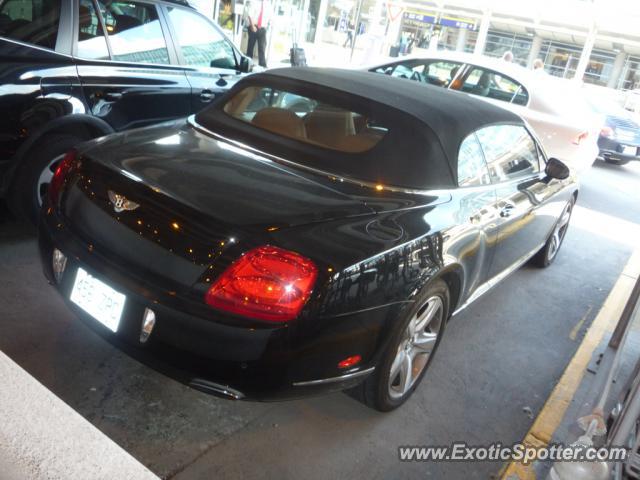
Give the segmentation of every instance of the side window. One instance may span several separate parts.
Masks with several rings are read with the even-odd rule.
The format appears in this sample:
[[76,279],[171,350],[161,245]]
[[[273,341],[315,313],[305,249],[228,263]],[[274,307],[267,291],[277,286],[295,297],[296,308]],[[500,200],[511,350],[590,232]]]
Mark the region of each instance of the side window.
[[420,81],[424,81],[423,76],[425,65],[421,63],[414,61],[410,61],[408,62],[396,64],[392,71],[390,73],[391,76],[399,78],[402,78]]
[[183,57],[187,65],[234,69],[236,68],[236,60],[232,47],[222,34],[210,23],[206,19],[195,13],[179,8],[168,7],[169,18],[174,28]]
[[93,59],[109,59],[109,54],[106,41],[102,27],[93,3],[91,0],[80,0],[79,9],[79,27],[77,51],[77,55],[82,58]]
[[103,2],[99,4],[105,22],[114,60],[129,62],[160,64],[170,64],[169,55],[156,8],[154,5],[142,3],[116,1],[118,2]]
[[425,78],[428,83],[439,86],[448,86],[456,75],[461,65],[460,63],[445,61],[433,61],[435,62],[428,63],[425,70]]
[[505,181],[534,174],[540,171],[538,156],[538,149],[535,142],[524,126],[514,125],[493,125],[480,130],[476,133],[485,155],[492,180],[496,182]]
[[512,79],[491,70],[476,67],[471,70],[465,78],[460,89],[465,92],[473,94],[520,105],[526,105],[528,102],[528,93],[522,85]]
[[460,147],[458,158],[458,186],[462,187],[484,185],[490,183],[489,171],[481,148],[477,138],[475,134],[471,134],[465,138]]
[[394,63],[391,65],[386,65],[378,67],[372,70],[369,70],[375,73],[379,73],[384,74],[391,75],[395,67]]
[[60,0],[10,0],[0,3],[0,36],[50,49],[55,49],[60,18]]

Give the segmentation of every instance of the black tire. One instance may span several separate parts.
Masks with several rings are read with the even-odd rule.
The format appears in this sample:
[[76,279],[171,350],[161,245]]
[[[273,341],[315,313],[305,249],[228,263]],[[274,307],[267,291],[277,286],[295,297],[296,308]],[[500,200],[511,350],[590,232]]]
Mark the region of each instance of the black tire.
[[[373,374],[360,385],[356,387],[349,393],[370,407],[379,411],[386,412],[393,410],[405,403],[421,382],[439,346],[449,314],[450,300],[449,289],[444,281],[437,279],[429,284],[416,300],[415,304],[405,312],[398,322],[397,327],[381,360]],[[425,302],[437,296],[442,301],[442,311],[441,324],[438,330],[434,345],[429,354],[423,369],[415,379],[411,387],[398,398],[393,398],[391,394],[391,367],[401,349],[405,333],[411,320],[418,314],[419,310],[426,307]]]
[[46,184],[40,185],[40,180],[46,168],[52,174],[58,162],[65,153],[84,140],[76,136],[68,134],[52,134],[45,136],[37,142],[37,146],[33,147],[25,156],[12,181],[9,193],[8,202],[10,208],[17,217],[26,220],[35,225],[39,214],[42,195],[46,195]]
[[[567,232],[575,203],[575,197],[572,196],[571,198],[564,208],[561,215],[557,221],[551,234],[542,248],[535,255],[531,260],[532,264],[540,268],[545,268],[552,264],[557,257],[557,254],[561,247]],[[565,224],[561,226],[561,231],[557,232],[563,217],[568,210],[568,217]],[[559,236],[555,240],[555,242],[560,242],[554,246],[554,234],[559,233]]]

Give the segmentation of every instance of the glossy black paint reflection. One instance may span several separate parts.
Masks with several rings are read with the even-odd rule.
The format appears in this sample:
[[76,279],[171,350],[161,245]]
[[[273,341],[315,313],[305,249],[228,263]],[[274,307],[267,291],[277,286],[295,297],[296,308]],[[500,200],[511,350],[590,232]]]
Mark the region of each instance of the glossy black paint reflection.
[[[71,279],[79,264],[126,295],[131,305],[123,317],[124,327],[116,335],[108,334],[73,306],[74,311],[105,336],[142,361],[188,384],[194,377],[228,385],[251,397],[263,399],[282,398],[349,386],[356,381],[310,388],[294,387],[294,383],[341,376],[338,361],[355,354],[362,355],[361,371],[377,365],[398,320],[419,292],[434,278],[444,278],[451,291],[452,311],[474,298],[492,278],[502,274],[537,249],[547,239],[564,205],[577,190],[573,179],[556,180],[539,173],[511,183],[416,193],[382,185],[369,185],[299,168],[278,159],[205,134],[186,122],[181,121],[142,130],[122,133],[86,144],[79,150],[80,166],[63,193],[60,205],[48,205],[40,222],[40,247],[45,272],[51,280],[51,248],[59,248],[72,259],[59,290],[68,299]],[[203,296],[216,277],[247,250],[267,243],[297,252],[313,260],[320,270],[314,291],[298,319],[283,325],[237,317],[205,306]],[[143,346],[137,339],[142,313],[146,307],[156,310],[158,328]],[[106,191],[113,190],[141,206],[136,210],[116,213]]]
[[[4,196],[16,189],[30,190],[32,185],[12,185],[18,171],[28,161],[39,141],[47,141],[49,135],[71,135],[82,141],[102,136],[110,133],[153,124],[183,117],[199,111],[214,98],[227,91],[244,74],[239,70],[243,55],[225,39],[237,65],[227,69],[191,66],[177,53],[178,45],[171,25],[164,20],[165,4],[159,3],[153,7],[161,14],[164,38],[170,64],[161,64],[85,59],[78,55],[78,4],[69,0],[63,0],[55,51],[0,37],[0,109],[3,113],[0,119],[0,196]],[[188,10],[190,14],[199,15],[185,3],[170,8]],[[213,31],[222,38],[219,28],[211,20],[205,19]]]

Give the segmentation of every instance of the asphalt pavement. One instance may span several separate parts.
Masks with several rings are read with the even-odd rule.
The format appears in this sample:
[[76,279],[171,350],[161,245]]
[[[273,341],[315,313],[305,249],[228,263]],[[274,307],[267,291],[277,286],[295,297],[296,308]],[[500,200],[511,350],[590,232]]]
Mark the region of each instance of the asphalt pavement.
[[425,380],[407,405],[388,414],[376,413],[343,393],[282,403],[231,402],[199,393],[166,378],[122,354],[73,317],[43,277],[36,253],[36,243],[30,229],[16,222],[4,210],[0,216],[0,349],[81,415],[155,473],[164,478],[188,479],[211,478],[309,478],[490,478],[499,472],[500,463],[407,463],[398,461],[398,445],[446,445],[459,440],[473,445],[516,442],[523,437],[566,366],[640,238],[640,163],[619,167],[598,163],[583,175],[580,198],[564,245],[554,265],[544,270],[525,266],[454,319],[448,326],[442,345]]

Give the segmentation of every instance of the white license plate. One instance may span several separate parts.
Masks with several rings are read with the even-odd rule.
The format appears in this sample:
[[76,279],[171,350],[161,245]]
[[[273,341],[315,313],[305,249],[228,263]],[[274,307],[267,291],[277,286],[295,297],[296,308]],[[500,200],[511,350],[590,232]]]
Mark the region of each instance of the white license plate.
[[633,146],[624,146],[623,153],[627,155],[631,155],[636,156],[637,151],[637,147]]
[[70,296],[70,300],[112,331],[117,332],[125,302],[126,296],[118,292],[94,277],[81,268],[78,269],[76,277],[72,291]]

